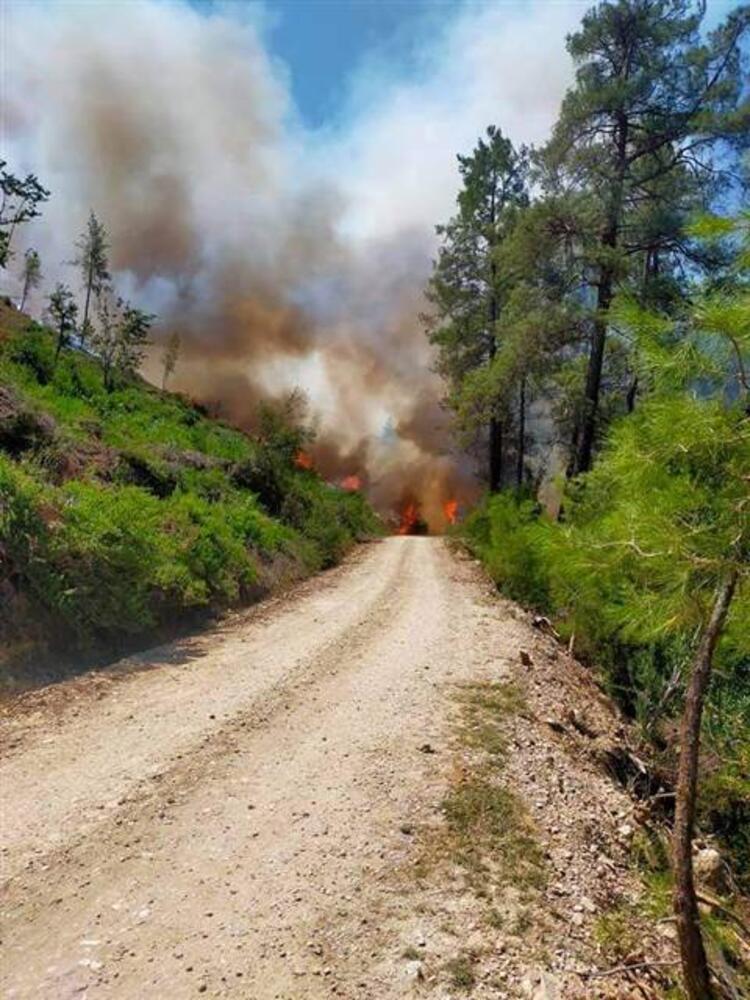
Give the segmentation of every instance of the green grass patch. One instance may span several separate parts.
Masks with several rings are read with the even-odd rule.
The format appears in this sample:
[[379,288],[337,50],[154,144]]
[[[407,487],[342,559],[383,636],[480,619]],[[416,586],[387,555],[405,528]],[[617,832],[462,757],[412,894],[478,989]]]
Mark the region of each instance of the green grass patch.
[[493,885],[512,885],[523,888],[540,888],[544,883],[544,864],[543,853],[536,839],[533,826],[522,802],[517,796],[486,775],[468,777],[453,787],[442,803],[446,824],[444,851],[466,870],[475,889],[481,891],[486,880]]
[[642,941],[642,916],[636,908],[627,906],[617,906],[597,915],[594,921],[593,930],[594,939],[602,955],[614,964],[622,962],[637,950]]
[[451,984],[454,988],[469,992],[476,984],[475,959],[470,954],[461,954],[445,963],[444,968]]
[[468,683],[459,686],[456,692],[456,699],[461,707],[460,739],[464,745],[478,750],[495,757],[501,757],[506,750],[506,739],[504,729],[504,723],[508,716],[520,714],[526,710],[526,702],[519,686],[511,682],[482,683]]

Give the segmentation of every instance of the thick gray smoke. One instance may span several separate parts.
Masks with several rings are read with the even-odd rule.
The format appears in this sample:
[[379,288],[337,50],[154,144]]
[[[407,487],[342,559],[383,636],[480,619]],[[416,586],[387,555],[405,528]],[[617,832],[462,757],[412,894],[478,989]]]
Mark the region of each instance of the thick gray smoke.
[[[574,5],[469,8],[452,19],[423,55],[417,83],[370,72],[355,83],[347,119],[325,136],[306,133],[295,116],[284,71],[270,59],[261,29],[234,5],[205,14],[186,4],[131,0],[127,3],[8,5],[4,11],[2,147],[16,172],[33,170],[54,193],[41,220],[26,228],[23,239],[41,250],[47,281],[77,279],[65,262],[91,208],[109,228],[117,287],[160,316],[159,335],[179,330],[184,346],[174,385],[217,407],[229,418],[247,425],[259,398],[302,385],[309,394],[321,428],[315,459],[326,476],[360,475],[376,503],[387,510],[408,494],[419,499],[432,523],[439,523],[444,499],[468,499],[477,488],[466,463],[451,454],[447,420],[438,405],[441,391],[418,316],[434,250],[434,224],[451,214],[456,188],[455,152],[469,149],[488,123],[495,121],[518,142],[539,140],[550,126],[569,73],[562,40],[580,10]],[[544,20],[544,39],[531,27]]]

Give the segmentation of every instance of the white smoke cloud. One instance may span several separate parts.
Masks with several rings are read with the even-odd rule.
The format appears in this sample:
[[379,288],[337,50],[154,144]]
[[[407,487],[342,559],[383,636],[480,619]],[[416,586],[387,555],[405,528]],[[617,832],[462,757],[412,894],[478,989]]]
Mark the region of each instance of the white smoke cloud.
[[447,23],[424,55],[419,79],[413,82],[384,78],[382,70],[361,83],[346,129],[327,150],[351,206],[343,223],[350,234],[363,238],[388,238],[401,230],[413,229],[432,234],[432,226],[452,213],[457,186],[456,153],[469,152],[489,124],[497,124],[516,144],[541,142],[548,133],[573,72],[564,46],[566,34],[573,29],[583,10],[580,3],[495,3],[471,6]]

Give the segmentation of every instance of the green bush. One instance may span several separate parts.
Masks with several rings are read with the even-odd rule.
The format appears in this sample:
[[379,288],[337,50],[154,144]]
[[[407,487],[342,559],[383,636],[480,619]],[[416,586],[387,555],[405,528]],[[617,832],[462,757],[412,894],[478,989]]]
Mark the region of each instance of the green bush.
[[5,575],[11,578],[19,577],[32,596],[44,593],[52,606],[61,603],[63,584],[49,558],[49,532],[45,516],[49,518],[52,512],[48,499],[50,491],[44,489],[16,463],[0,453],[0,555],[5,566]]
[[228,605],[242,599],[243,591],[257,580],[256,552],[271,555],[292,541],[291,534],[265,516],[251,496],[237,494],[224,503],[212,503],[194,494],[179,493],[164,502],[140,487],[71,482],[60,488],[43,488],[5,458],[0,459],[0,540],[20,578],[35,601],[60,617],[72,631],[86,638],[122,633],[138,633],[189,607]]
[[467,517],[463,528],[469,547],[485,564],[492,578],[508,596],[523,603],[545,610],[550,607],[548,552],[552,527],[541,515],[539,507],[530,499],[519,499],[514,493],[500,493],[489,497]]
[[312,542],[314,547],[316,568],[326,568],[337,563],[356,540],[379,533],[379,526],[369,506],[359,494],[348,493],[321,481],[317,476],[303,472],[295,477],[288,485],[279,515],[282,520]]
[[575,636],[577,654],[598,665],[611,692],[674,756],[673,723],[696,644],[722,582],[736,578],[736,592],[714,660],[714,680],[709,691],[703,741],[705,763],[699,810],[707,825],[724,838],[747,879],[750,856],[750,784],[748,780],[750,731],[750,528],[747,475],[750,464],[747,397],[733,390],[741,345],[747,345],[750,328],[750,297],[744,284],[732,296],[709,290],[679,325],[646,313],[632,302],[621,305],[618,316],[637,342],[639,375],[649,390],[633,413],[612,424],[593,469],[568,486],[562,523],[548,524],[531,504],[510,494],[490,498],[465,524],[468,545],[482,558],[499,586],[512,597],[553,614],[562,633]]
[[30,370],[37,382],[42,385],[46,384],[52,379],[54,371],[54,346],[51,337],[40,327],[32,326],[23,334],[13,339],[8,355],[11,361]]

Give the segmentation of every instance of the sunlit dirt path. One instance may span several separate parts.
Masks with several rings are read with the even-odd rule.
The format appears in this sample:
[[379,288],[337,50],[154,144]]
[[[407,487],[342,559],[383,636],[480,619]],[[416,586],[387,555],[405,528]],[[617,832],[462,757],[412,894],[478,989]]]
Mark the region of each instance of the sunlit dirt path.
[[5,721],[2,764],[3,953],[0,995],[26,998],[235,996],[244,997],[404,996],[408,984],[390,978],[383,954],[389,945],[377,915],[394,904],[390,873],[410,850],[410,818],[435,802],[442,745],[451,683],[498,669],[497,627],[514,629],[489,602],[472,566],[458,562],[440,539],[403,537],[366,546],[342,567],[304,585],[288,597],[231,620],[211,633],[150,651],[104,688],[77,683],[75,697]]

